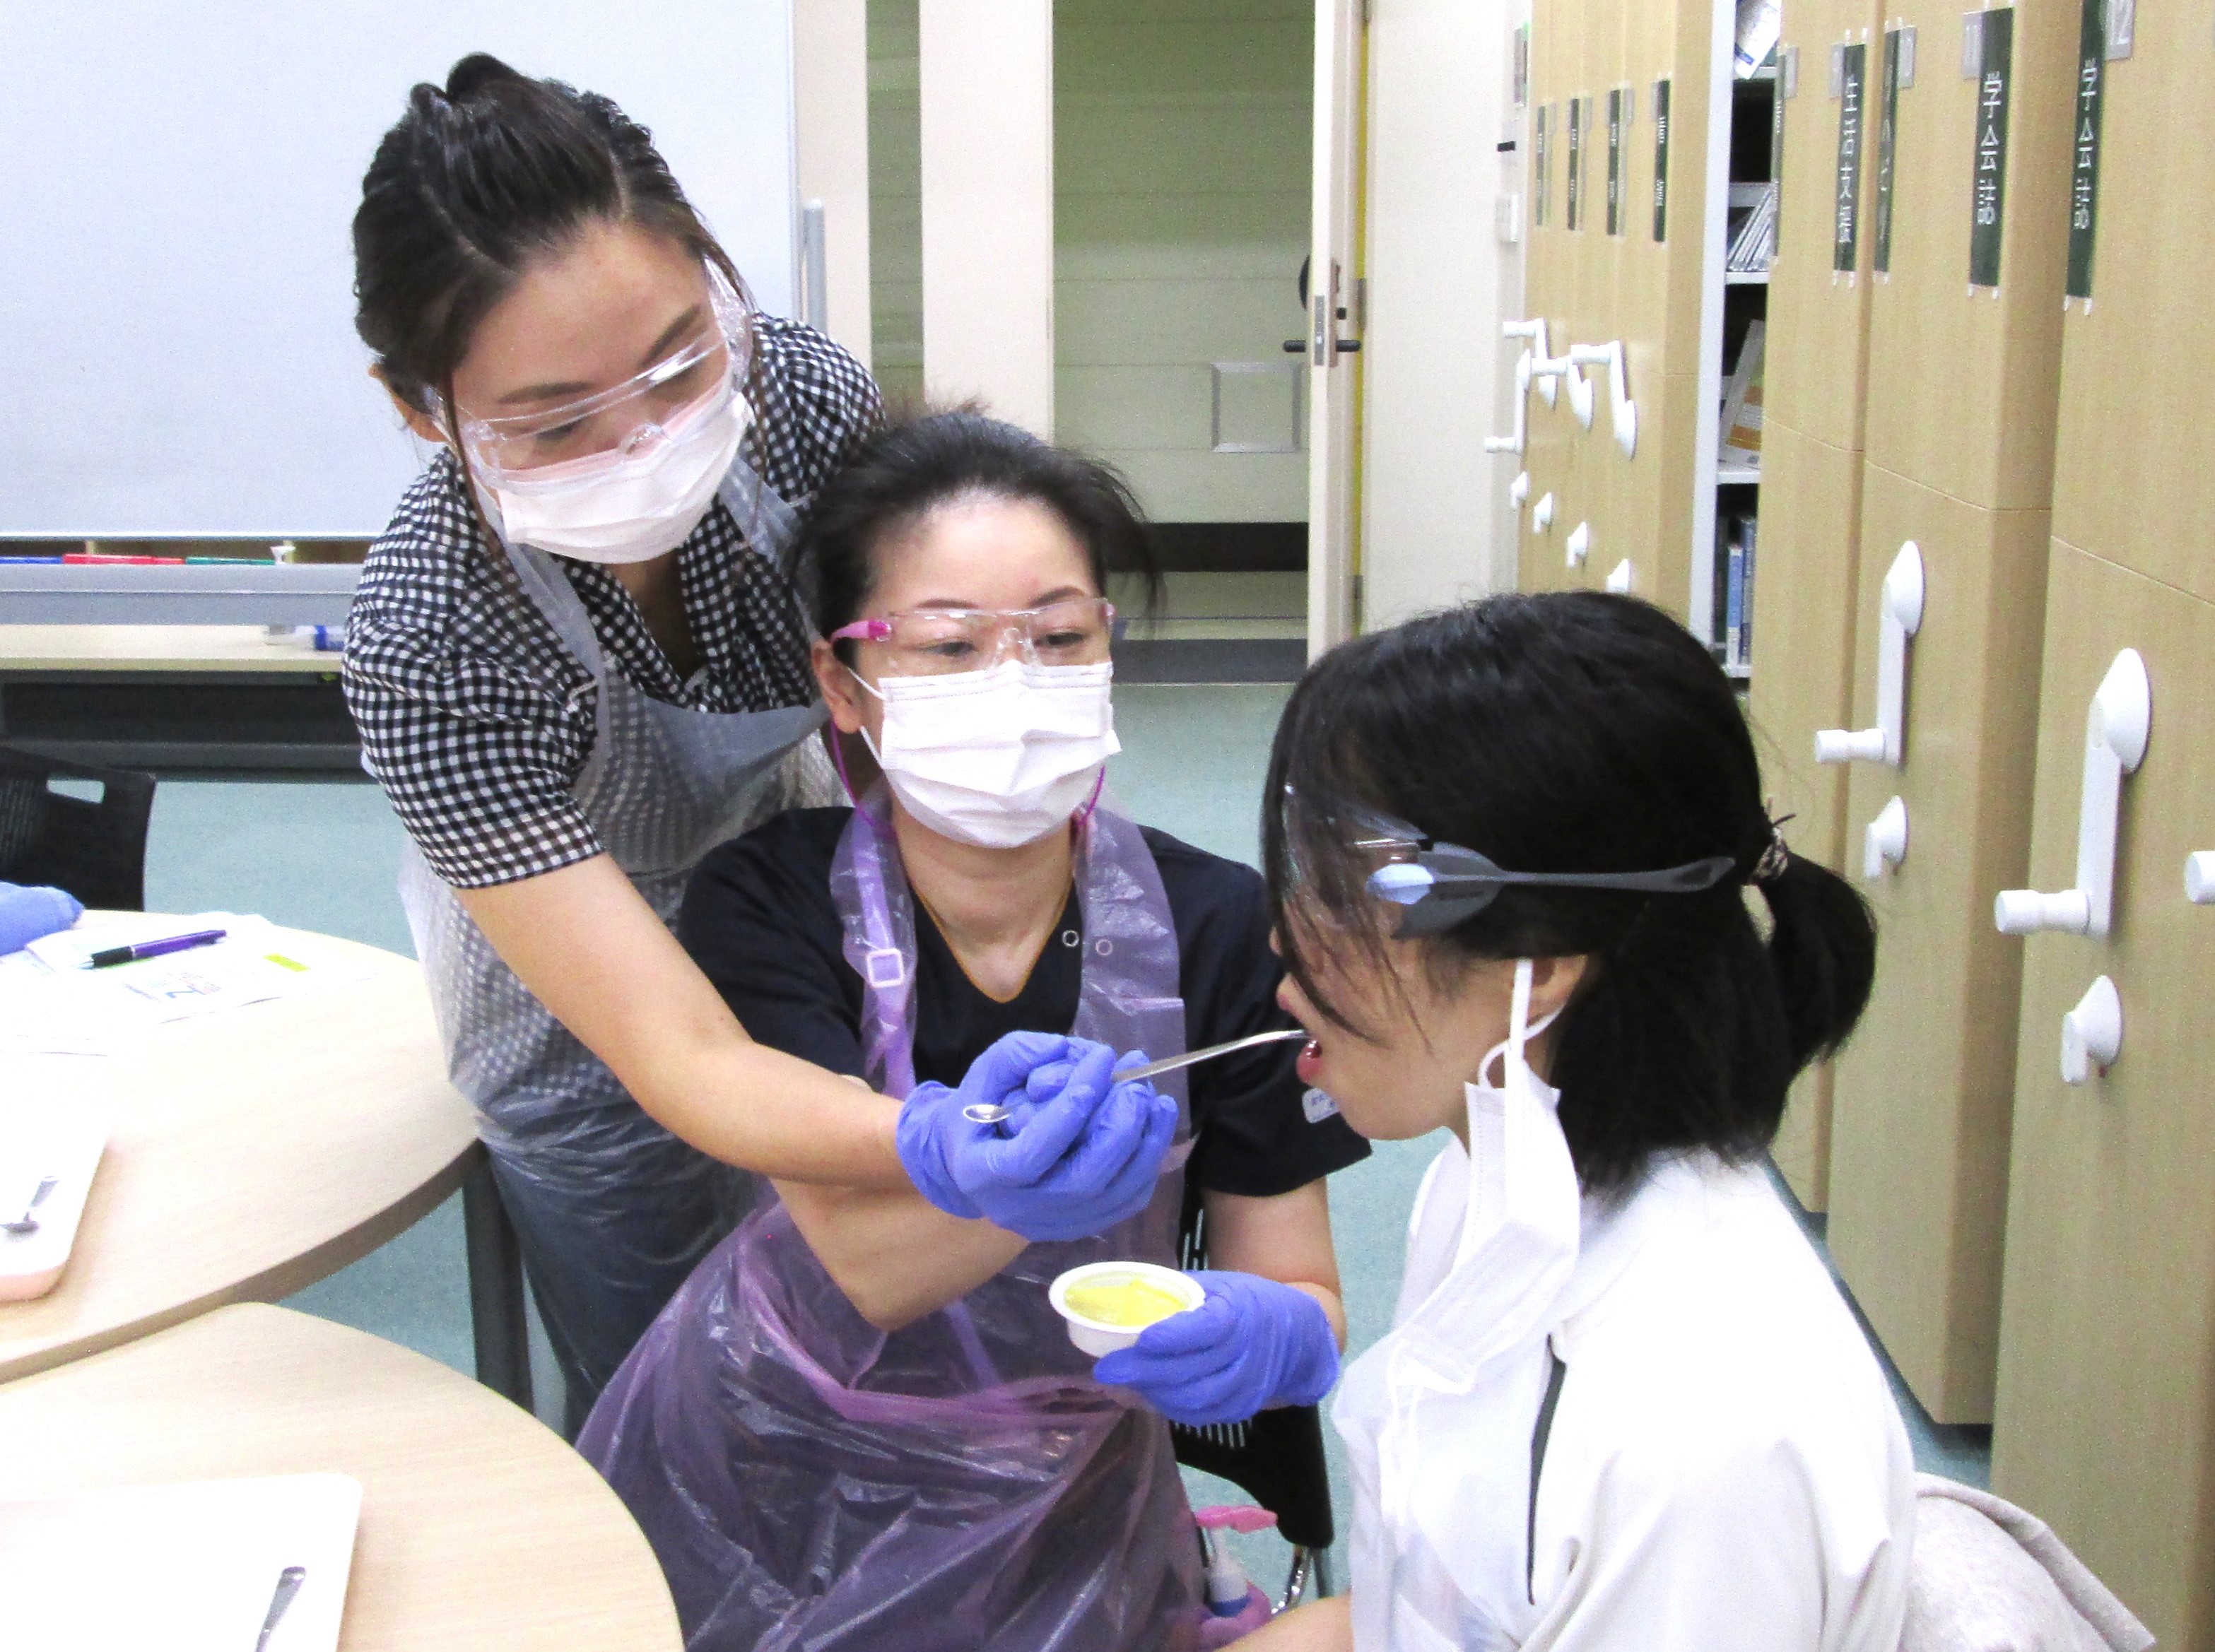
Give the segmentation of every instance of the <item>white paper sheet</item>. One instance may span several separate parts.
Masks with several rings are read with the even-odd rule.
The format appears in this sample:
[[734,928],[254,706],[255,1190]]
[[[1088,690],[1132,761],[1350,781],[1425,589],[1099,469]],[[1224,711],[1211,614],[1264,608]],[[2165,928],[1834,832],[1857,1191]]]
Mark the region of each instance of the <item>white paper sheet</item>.
[[359,1482],[340,1474],[311,1474],[137,1487],[0,1504],[0,1646],[60,1652],[252,1652],[282,1569],[300,1564],[307,1575],[269,1640],[267,1652],[336,1652],[362,1490]]
[[[0,960],[0,1053],[109,1055],[134,1043],[153,1027],[175,1020],[316,991],[362,978],[365,970],[358,959],[308,937],[280,936],[266,918],[215,912],[179,917],[143,915],[57,933]],[[93,951],[217,927],[230,932],[221,942],[164,956],[97,969],[85,967]]]

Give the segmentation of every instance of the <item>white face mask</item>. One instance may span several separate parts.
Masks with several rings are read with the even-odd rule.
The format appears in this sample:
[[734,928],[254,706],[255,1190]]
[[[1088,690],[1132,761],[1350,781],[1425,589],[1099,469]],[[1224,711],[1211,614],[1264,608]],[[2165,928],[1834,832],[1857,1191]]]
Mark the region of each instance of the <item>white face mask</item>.
[[1120,749],[1113,730],[1110,663],[1078,666],[1040,666],[1012,658],[988,670],[936,676],[886,677],[880,687],[862,684],[883,702],[882,736],[870,745],[896,798],[916,819],[948,838],[987,847],[1013,847],[1035,841],[1066,823],[1094,791],[1102,763]]
[[493,525],[504,539],[577,560],[611,566],[651,560],[680,545],[706,514],[751,423],[751,408],[727,379],[671,418],[666,426],[647,427],[622,449],[530,470],[509,471],[480,493]]

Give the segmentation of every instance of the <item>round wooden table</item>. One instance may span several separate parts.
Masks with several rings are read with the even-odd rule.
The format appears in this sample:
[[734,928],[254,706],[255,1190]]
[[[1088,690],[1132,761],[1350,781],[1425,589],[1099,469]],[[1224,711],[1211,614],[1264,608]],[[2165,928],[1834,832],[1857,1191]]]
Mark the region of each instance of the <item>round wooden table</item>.
[[[163,1025],[124,1055],[0,1056],[0,1107],[96,1104],[110,1121],[110,1135],[67,1269],[47,1296],[0,1305],[0,1382],[138,1338],[227,1303],[283,1297],[359,1258],[433,1209],[482,1165],[469,1106],[450,1085],[420,970],[415,962],[351,941],[278,929],[307,957],[359,964],[366,976],[312,993]],[[484,1295],[484,1211],[471,1211],[473,1291],[482,1309]],[[494,1339],[522,1361],[518,1295]],[[498,1209],[487,1177],[478,1176],[472,1202]],[[485,1375],[488,1325],[479,1314],[480,1374]]]
[[224,1308],[121,1347],[0,1386],[0,1500],[187,1480],[328,1472],[353,1475],[365,1487],[340,1646],[347,1652],[671,1652],[683,1643],[676,1614],[653,1551],[620,1501],[583,1459],[528,1414],[439,1363],[361,1332],[279,1307],[248,1303]]

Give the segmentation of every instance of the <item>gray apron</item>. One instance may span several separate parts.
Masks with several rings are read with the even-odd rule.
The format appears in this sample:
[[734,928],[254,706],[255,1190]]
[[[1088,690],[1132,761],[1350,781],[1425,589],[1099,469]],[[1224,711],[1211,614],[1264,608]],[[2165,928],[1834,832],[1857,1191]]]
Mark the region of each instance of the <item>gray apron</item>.
[[[434,1006],[453,1083],[472,1103],[565,1383],[571,1436],[631,1347],[697,1262],[744,1215],[750,1178],[675,1138],[645,1113],[610,1070],[549,1013],[500,958],[455,896],[410,844],[403,858],[399,888]],[[652,698],[610,666],[589,616],[557,560],[532,547],[505,548],[523,592],[595,681],[596,737],[573,794],[606,850],[664,923],[673,927],[688,876],[708,850],[795,804],[831,801],[838,791],[827,759],[809,737],[825,719],[821,704],[741,713],[703,713]],[[782,560],[797,527],[791,510],[739,458],[719,495],[760,553]]]

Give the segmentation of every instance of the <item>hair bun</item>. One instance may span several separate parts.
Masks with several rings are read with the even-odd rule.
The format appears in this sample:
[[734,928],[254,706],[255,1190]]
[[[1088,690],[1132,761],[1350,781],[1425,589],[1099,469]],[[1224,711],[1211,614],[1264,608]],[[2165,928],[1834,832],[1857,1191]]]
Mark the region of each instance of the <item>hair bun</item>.
[[455,63],[450,71],[443,95],[449,103],[461,103],[470,99],[487,88],[502,83],[521,81],[526,78],[503,61],[488,53],[470,53]]

